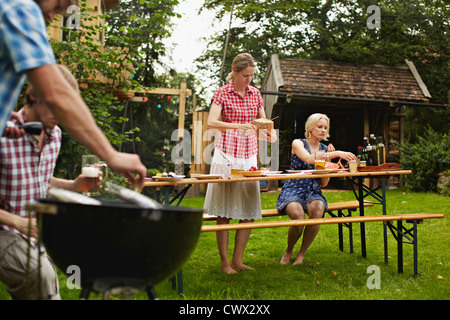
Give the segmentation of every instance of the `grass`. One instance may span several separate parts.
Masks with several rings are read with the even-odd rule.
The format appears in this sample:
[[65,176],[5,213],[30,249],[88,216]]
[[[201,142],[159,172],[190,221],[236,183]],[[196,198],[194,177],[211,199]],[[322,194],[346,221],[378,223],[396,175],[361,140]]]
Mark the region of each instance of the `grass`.
[[[308,251],[302,266],[280,266],[279,261],[286,247],[287,228],[258,229],[252,231],[244,257],[244,263],[254,268],[254,271],[243,271],[233,275],[226,275],[221,272],[215,233],[205,233],[200,236],[195,251],[183,267],[184,298],[179,297],[169,281],[164,281],[155,287],[160,300],[369,300],[448,300],[450,296],[450,233],[449,225],[450,213],[450,198],[431,193],[414,193],[400,189],[387,191],[388,207],[388,214],[405,213],[445,213],[445,219],[426,220],[418,228],[419,270],[421,274],[415,279],[413,275],[413,254],[411,245],[404,245],[404,274],[397,274],[397,257],[396,240],[389,234],[389,265],[384,265],[383,230],[381,222],[366,223],[367,258],[361,258],[361,252],[359,227],[355,224],[353,229],[354,237],[354,254],[349,254],[348,233],[344,227],[344,253],[338,250],[337,225],[323,225],[316,239]],[[381,289],[369,289],[366,282],[372,274],[367,274],[367,268],[372,265],[380,267]],[[80,291],[66,289],[66,276],[60,273],[61,295],[63,299],[78,299]],[[331,202],[354,200],[353,192],[326,192],[326,198]],[[262,193],[262,208],[273,208],[276,202],[277,194]],[[203,207],[204,197],[183,199],[182,206]],[[379,214],[380,206],[366,208],[366,215]],[[0,289],[0,299],[10,299],[1,284]],[[230,256],[234,245],[234,232],[230,232]],[[147,299],[146,293],[136,293],[135,300]],[[286,217],[275,217],[267,219],[286,219]]]

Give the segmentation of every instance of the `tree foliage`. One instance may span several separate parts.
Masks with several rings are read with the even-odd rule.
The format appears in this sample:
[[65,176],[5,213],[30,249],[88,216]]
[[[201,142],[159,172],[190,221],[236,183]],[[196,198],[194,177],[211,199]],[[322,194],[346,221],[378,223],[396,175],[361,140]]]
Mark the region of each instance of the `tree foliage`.
[[428,127],[418,139],[417,143],[405,143],[399,147],[402,152],[402,166],[406,169],[412,170],[414,174],[407,176],[408,187],[412,190],[417,191],[437,191],[438,174],[450,169],[450,132],[442,134],[437,133]]
[[[438,0],[378,1],[376,6],[380,9],[381,27],[373,29],[368,27],[368,22],[374,13],[368,9],[375,2],[368,0],[296,0],[292,1],[278,0],[205,0],[204,9],[216,10],[216,20],[227,19],[233,7],[233,27],[230,31],[230,39],[227,53],[225,70],[231,70],[231,63],[236,54],[243,52],[250,52],[259,63],[259,74],[254,83],[260,84],[271,55],[275,53],[283,57],[343,61],[370,64],[405,65],[405,58],[414,63],[433,97],[433,102],[444,104],[448,103],[450,83],[450,51],[449,26],[450,6],[445,2]],[[420,133],[418,129],[428,125],[441,132],[447,132],[450,114],[449,110],[428,108],[424,109],[415,108],[408,111],[408,120],[411,125],[409,138],[414,140]],[[227,32],[226,29],[209,39],[209,49],[198,60],[200,70],[213,77],[218,78]]]
[[[52,44],[58,62],[67,65],[71,70],[80,84],[84,84],[81,94],[97,122],[113,146],[124,151],[140,153],[143,163],[150,167],[163,161],[158,157],[164,147],[166,131],[158,129],[160,124],[168,131],[175,116],[168,111],[164,116],[150,111],[151,103],[127,103],[117,100],[113,93],[117,90],[125,92],[138,88],[158,86],[155,68],[165,51],[162,39],[169,36],[170,18],[174,15],[173,10],[178,1],[174,0],[162,3],[155,1],[120,1],[119,8],[111,10],[101,17],[107,20],[106,26],[99,25],[89,13],[91,9],[87,7],[86,0],[81,0],[81,28],[71,29],[66,26],[62,27],[65,33],[69,34],[65,42],[56,42]],[[64,141],[56,171],[59,176],[71,178],[79,174],[79,159],[87,150],[64,132]],[[104,43],[102,34],[106,38]],[[106,84],[104,78],[109,79]]]

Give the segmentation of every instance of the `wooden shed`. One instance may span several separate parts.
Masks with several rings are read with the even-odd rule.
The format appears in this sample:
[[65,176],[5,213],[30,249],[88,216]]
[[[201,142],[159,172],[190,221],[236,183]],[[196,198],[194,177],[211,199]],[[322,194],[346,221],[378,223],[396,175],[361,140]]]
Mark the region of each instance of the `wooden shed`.
[[304,138],[304,126],[307,119],[311,114],[318,112],[326,114],[331,120],[329,141],[338,149],[356,153],[358,146],[362,145],[363,139],[373,133],[377,137],[381,136],[388,149],[388,161],[396,161],[396,150],[391,141],[404,141],[404,114],[406,106],[428,106],[431,96],[412,62],[406,60],[404,66],[368,65],[331,61],[288,59],[281,59],[276,55],[272,55],[261,89],[265,102],[265,110],[268,118],[278,117],[275,121],[275,128],[280,130],[280,169],[288,169],[290,162],[291,142],[297,138]]

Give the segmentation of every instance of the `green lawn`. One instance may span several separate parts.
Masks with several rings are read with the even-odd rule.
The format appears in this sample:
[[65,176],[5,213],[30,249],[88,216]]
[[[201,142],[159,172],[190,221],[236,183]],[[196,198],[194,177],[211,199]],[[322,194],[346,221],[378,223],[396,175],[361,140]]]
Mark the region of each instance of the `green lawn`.
[[[450,230],[449,226],[450,212],[450,197],[445,197],[430,193],[413,193],[401,189],[387,191],[388,207],[388,214],[409,213],[445,213],[445,219],[426,220],[418,227],[419,255],[419,266],[420,276],[413,278],[413,256],[412,245],[404,244],[404,274],[397,274],[397,257],[396,240],[389,234],[389,265],[384,265],[383,230],[381,222],[366,223],[367,258],[361,258],[360,234],[359,226],[354,224],[354,254],[349,253],[347,229],[344,228],[344,253],[338,250],[337,225],[323,225],[315,241],[308,251],[303,266],[280,266],[279,261],[284,252],[286,244],[287,228],[261,229],[253,230],[247,246],[243,262],[256,269],[252,271],[243,271],[233,275],[226,275],[221,272],[218,252],[214,233],[204,233],[200,237],[195,251],[183,267],[184,293],[185,299],[194,300],[337,300],[438,300],[450,298],[450,250]],[[161,300],[182,300],[172,288],[170,281],[165,281],[154,287]],[[381,278],[380,289],[369,289],[366,282],[372,274],[367,272],[369,266],[379,266]],[[353,192],[327,192],[326,196],[329,202],[354,200]],[[68,289],[65,283],[66,277],[60,273],[62,299],[78,299],[79,291]],[[262,208],[273,208],[276,202],[277,194],[262,194]],[[183,206],[203,207],[204,198],[183,199]],[[366,209],[366,215],[379,214],[381,209],[379,205]],[[0,291],[0,299],[10,299],[2,285]],[[147,299],[145,293],[137,293],[135,299]],[[230,237],[230,256],[235,240]],[[276,217],[271,219],[286,219],[286,217]]]

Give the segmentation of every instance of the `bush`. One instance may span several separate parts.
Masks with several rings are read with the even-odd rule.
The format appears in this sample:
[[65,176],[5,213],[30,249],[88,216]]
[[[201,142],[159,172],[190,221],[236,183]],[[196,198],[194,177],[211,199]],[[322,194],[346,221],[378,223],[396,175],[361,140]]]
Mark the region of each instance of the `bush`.
[[423,136],[419,137],[418,142],[414,143],[405,143],[399,146],[402,153],[401,163],[403,168],[412,170],[413,174],[407,176],[407,186],[410,190],[417,191],[437,191],[437,183],[439,174],[450,168],[450,132],[444,134],[440,134],[429,128],[425,132]]

